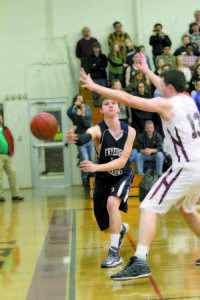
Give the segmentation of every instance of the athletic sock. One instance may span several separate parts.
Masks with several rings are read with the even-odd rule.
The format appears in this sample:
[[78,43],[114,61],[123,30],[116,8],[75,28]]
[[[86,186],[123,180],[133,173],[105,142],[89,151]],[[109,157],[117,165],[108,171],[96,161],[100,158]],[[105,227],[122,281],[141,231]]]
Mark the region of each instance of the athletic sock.
[[111,234],[111,247],[114,247],[118,249],[119,242],[120,234]]
[[135,256],[136,256],[140,259],[146,260],[148,254],[149,248],[148,246],[140,244],[139,243],[136,249]]

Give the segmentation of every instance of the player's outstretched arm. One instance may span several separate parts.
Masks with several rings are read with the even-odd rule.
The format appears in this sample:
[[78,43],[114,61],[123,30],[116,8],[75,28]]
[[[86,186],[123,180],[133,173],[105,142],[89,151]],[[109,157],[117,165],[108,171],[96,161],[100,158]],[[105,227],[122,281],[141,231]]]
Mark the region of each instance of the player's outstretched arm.
[[112,161],[108,163],[102,164],[93,164],[92,162],[88,161],[82,161],[79,166],[83,171],[88,172],[107,172],[118,169],[122,169],[125,165],[129,158],[132,152],[133,144],[135,137],[136,134],[135,129],[129,126],[129,131],[127,140],[125,144],[124,149],[121,156],[119,158]]
[[75,134],[76,126],[73,126],[67,133],[66,137],[68,141],[68,142],[78,145],[76,146],[81,146],[85,144],[91,140],[92,140],[99,138],[100,140],[100,130],[98,126],[96,126],[89,128],[86,132],[86,133],[79,135],[81,134]]

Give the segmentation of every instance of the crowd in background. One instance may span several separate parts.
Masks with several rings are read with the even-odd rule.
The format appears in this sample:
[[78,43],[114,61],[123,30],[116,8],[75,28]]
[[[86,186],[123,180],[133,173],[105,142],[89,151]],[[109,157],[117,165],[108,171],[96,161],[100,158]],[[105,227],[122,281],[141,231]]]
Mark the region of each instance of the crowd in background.
[[[149,57],[145,53],[145,45],[136,45],[128,33],[122,31],[122,24],[118,21],[113,23],[114,31],[109,34],[107,39],[109,48],[109,52],[107,55],[102,52],[98,39],[91,36],[89,27],[84,27],[82,30],[83,37],[76,43],[76,55],[80,62],[86,73],[89,73],[94,82],[102,86],[106,86],[114,89],[123,90],[128,93],[140,97],[148,99],[160,96],[160,93],[145,74],[140,71],[137,67],[138,61],[137,53],[141,51],[145,54],[148,65],[150,69],[154,69],[154,73],[159,76],[165,69],[176,68],[180,70],[185,74],[186,84],[185,92],[193,98],[200,111],[200,9],[194,12],[195,20],[188,25],[188,34],[183,34],[180,38],[182,42],[182,46],[176,49],[172,55],[171,50],[172,45],[171,37],[164,33],[162,24],[156,23],[153,27],[153,32],[149,39],[149,43],[152,47],[152,59],[154,66],[151,66]],[[150,121],[154,124],[156,134],[160,134],[163,141],[164,137],[160,116],[156,113],[152,113],[130,108],[120,105],[120,110],[119,119],[130,125],[136,129],[137,137],[145,132],[145,124],[150,125],[145,122]],[[78,101],[79,95],[73,99],[71,107],[68,111],[68,115],[77,127],[77,133],[83,133],[91,126],[92,120],[90,109],[85,104],[84,98],[82,96],[82,102]],[[93,107],[99,107],[99,95],[93,92]],[[81,160],[83,155],[79,148],[79,156]],[[88,150],[88,156],[89,158],[92,150]],[[85,178],[82,183],[86,183]]]

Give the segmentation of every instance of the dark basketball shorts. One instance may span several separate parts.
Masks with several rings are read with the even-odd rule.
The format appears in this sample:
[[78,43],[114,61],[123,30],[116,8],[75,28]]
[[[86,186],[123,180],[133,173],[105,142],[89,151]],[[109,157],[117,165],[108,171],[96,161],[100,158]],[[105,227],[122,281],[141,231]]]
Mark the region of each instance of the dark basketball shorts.
[[133,181],[134,175],[132,170],[129,175],[115,176],[114,176],[110,178],[101,178],[97,177],[95,178],[94,187],[93,198],[94,208],[94,212],[97,223],[101,231],[105,230],[105,229],[109,228],[109,217],[107,209],[107,200],[109,196],[114,196],[119,197],[121,201],[119,209],[124,212],[127,212],[128,208],[127,202],[128,198],[128,194]]

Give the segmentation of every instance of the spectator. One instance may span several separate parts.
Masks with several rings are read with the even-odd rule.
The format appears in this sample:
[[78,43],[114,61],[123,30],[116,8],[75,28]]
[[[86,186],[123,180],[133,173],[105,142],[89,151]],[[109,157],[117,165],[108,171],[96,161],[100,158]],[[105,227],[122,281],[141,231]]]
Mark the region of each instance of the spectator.
[[194,100],[196,104],[199,111],[200,113],[200,79],[198,80],[197,80],[195,85],[195,89],[196,90],[192,91],[191,96]]
[[[120,110],[120,112],[118,114],[119,120],[125,122],[127,124],[131,125],[132,123],[132,121],[131,108],[123,105],[124,104],[119,104]],[[115,89],[119,90],[123,90],[122,87],[121,83],[118,79],[114,79],[116,80],[113,80],[112,84],[112,88]]]
[[128,66],[132,66],[133,62],[133,57],[136,53],[140,51],[140,48],[136,46],[132,43],[130,39],[126,39],[125,41],[126,47],[126,64],[127,62]]
[[137,86],[140,81],[141,83],[141,81],[146,83],[146,78],[144,73],[138,70],[137,70],[135,74],[132,78],[130,83],[126,88],[126,90],[128,93],[135,94],[136,91],[137,93]]
[[138,70],[137,63],[138,65],[139,60],[137,56],[135,55],[133,55],[132,58],[132,65],[127,67],[126,72],[126,77],[125,75],[126,81],[126,87],[128,87],[133,81],[135,75]]
[[89,73],[88,59],[91,54],[92,54],[93,49],[93,45],[96,41],[97,43],[97,39],[90,36],[90,30],[88,27],[84,27],[82,30],[82,32],[83,38],[78,41],[76,47],[76,54],[77,58],[79,58],[81,62],[81,67],[86,71],[84,72]]
[[189,68],[184,66],[183,61],[183,57],[180,55],[179,54],[176,58],[175,65],[175,67],[183,72],[185,76],[186,80],[186,91],[189,91],[189,85],[191,78],[192,74],[191,76],[191,72]]
[[5,200],[3,193],[3,176],[4,170],[8,176],[8,180],[13,201],[18,200],[24,200],[24,198],[23,197],[19,195],[19,191],[17,185],[16,171],[15,168],[14,163],[12,158],[14,154],[14,140],[10,130],[3,124],[3,117],[1,113],[0,116],[0,202],[4,202]]
[[156,169],[157,173],[162,174],[163,164],[164,160],[164,156],[162,152],[162,139],[161,135],[154,130],[154,125],[152,121],[146,121],[145,125],[145,129],[144,132],[139,135],[137,139],[137,149],[138,153],[136,156],[136,163],[138,171],[138,174],[144,174],[144,162],[146,161],[150,162],[155,161],[156,163]]
[[147,64],[150,70],[152,70],[149,57],[148,56],[147,54],[146,56],[145,50],[145,46],[144,45],[140,45],[139,47],[140,51],[144,54],[146,58]]
[[[92,119],[89,107],[85,105],[85,101],[82,95],[77,95],[73,98],[71,107],[67,110],[67,114],[72,121],[74,126],[76,126],[75,134],[84,134],[87,130],[87,129],[91,127],[92,121]],[[78,148],[78,156],[80,160],[78,163],[78,166],[81,161],[85,160],[94,162],[94,146],[93,141],[89,141],[89,142],[85,144],[82,146],[77,146]],[[82,182],[85,187],[89,187],[89,183],[88,172],[85,172],[81,171]]]
[[[88,63],[90,71],[90,75],[94,82],[102,86],[106,87],[107,83],[107,79],[106,68],[108,63],[107,61],[107,57],[103,54],[101,52],[101,47],[99,43],[97,42],[96,41],[93,45],[93,53],[89,56]],[[99,107],[99,94],[93,92],[93,99],[94,107]]]
[[122,31],[122,24],[118,21],[117,21],[113,23],[114,31],[108,35],[108,44],[110,49],[110,53],[112,51],[114,44],[118,43],[120,48],[121,53],[122,53],[123,60],[125,63],[126,59],[126,47],[125,40],[127,39],[131,40],[131,39],[128,33]]
[[198,23],[195,22],[190,24],[190,29],[189,31],[191,35],[191,43],[192,43],[194,47],[198,49],[199,52],[200,50],[200,31]]
[[149,43],[152,47],[153,59],[154,64],[156,67],[156,57],[160,55],[162,55],[163,51],[163,47],[166,46],[171,47],[171,43],[172,45],[170,38],[162,32],[162,25],[159,23],[158,23],[154,25],[154,29],[153,30],[154,34],[150,36],[150,40]]
[[199,28],[200,31],[200,10],[196,10],[194,14],[195,20],[195,22],[198,24]]
[[[184,34],[182,37],[182,43],[183,45],[175,50],[174,54],[173,55],[175,56],[182,55],[182,53],[186,52],[186,45],[191,42],[190,40],[190,36],[188,34]],[[199,52],[197,47],[194,47],[193,50],[193,52],[195,56],[199,56],[200,54],[200,52]]]
[[119,79],[122,85],[123,79],[123,67],[125,64],[125,62],[123,58],[122,52],[120,49],[120,45],[117,43],[115,43],[111,48],[111,50],[108,56],[109,66],[108,65],[109,76],[110,85],[114,79]]
[[[136,130],[137,134],[139,134],[143,132],[144,131],[145,123],[148,120],[152,120],[153,118],[153,113],[132,108],[131,107],[132,117],[132,122],[133,120],[132,127],[134,127]],[[152,97],[145,82],[139,81],[136,87],[136,92],[134,93],[134,97],[135,96],[148,99],[152,98]]]
[[189,90],[190,94],[194,89],[195,91],[195,86],[197,81],[200,80],[200,64],[198,64],[195,68],[193,73],[192,76],[189,86]]
[[186,46],[186,52],[182,53],[184,65],[189,68],[190,68],[191,71],[195,70],[194,69],[197,57],[193,54],[193,47],[192,43],[188,43]]
[[159,59],[163,59],[164,63],[164,64],[171,65],[169,66],[174,67],[175,65],[175,56],[171,55],[170,52],[170,48],[169,46],[165,46],[163,47],[163,51],[162,55],[157,56],[156,61],[156,66]]

